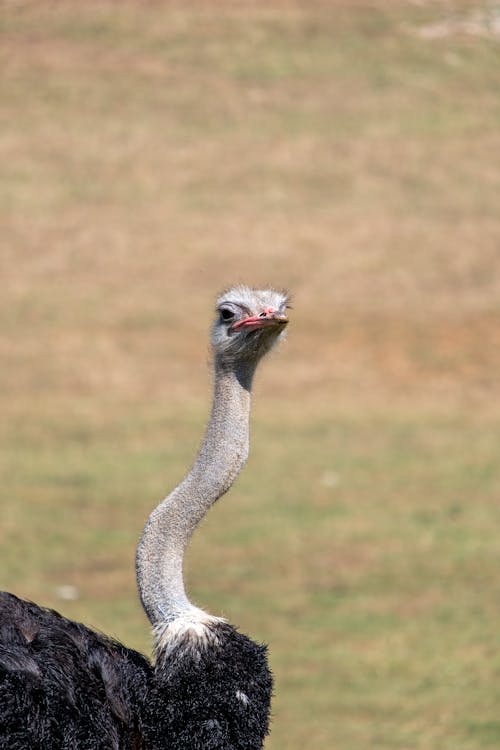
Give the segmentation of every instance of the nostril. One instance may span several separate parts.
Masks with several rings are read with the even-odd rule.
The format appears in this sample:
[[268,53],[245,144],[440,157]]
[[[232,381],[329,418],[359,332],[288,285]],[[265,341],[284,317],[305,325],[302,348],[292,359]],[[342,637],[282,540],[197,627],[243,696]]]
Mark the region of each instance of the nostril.
[[275,309],[271,307],[267,307],[269,308],[265,308],[258,316],[264,318],[275,313]]

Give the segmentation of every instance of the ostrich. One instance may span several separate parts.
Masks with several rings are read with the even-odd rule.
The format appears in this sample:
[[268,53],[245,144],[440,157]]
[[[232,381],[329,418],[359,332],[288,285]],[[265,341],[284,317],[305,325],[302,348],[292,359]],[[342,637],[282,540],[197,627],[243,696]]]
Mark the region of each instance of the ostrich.
[[218,297],[211,339],[215,374],[213,406],[205,435],[194,464],[183,480],[151,513],[138,544],[136,566],[139,596],[154,631],[154,663],[139,653],[57,613],[5,593],[0,595],[0,750],[259,750],[267,733],[272,680],[266,657],[266,647],[255,643],[223,619],[208,614],[192,604],[185,592],[182,569],[185,549],[195,529],[212,504],[230,488],[248,456],[250,397],[252,380],[258,362],[281,337],[287,323],[285,294],[271,289],[257,290],[238,285]]

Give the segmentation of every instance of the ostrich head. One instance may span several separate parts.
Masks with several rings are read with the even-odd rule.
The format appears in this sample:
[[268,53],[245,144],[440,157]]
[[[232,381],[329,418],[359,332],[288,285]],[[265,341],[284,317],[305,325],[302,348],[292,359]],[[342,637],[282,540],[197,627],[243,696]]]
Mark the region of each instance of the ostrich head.
[[237,286],[227,290],[221,294],[216,303],[216,318],[212,330],[212,346],[218,361],[223,367],[234,367],[240,364],[257,363],[260,358],[267,353],[282,336],[288,321],[286,310],[288,297],[285,293],[271,289],[259,290],[243,286]]

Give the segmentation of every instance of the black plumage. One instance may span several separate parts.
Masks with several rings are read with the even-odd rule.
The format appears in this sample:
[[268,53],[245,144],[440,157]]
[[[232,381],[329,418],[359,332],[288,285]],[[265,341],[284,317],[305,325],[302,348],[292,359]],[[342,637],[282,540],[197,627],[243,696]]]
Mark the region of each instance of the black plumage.
[[0,598],[0,750],[260,750],[268,728],[268,717],[272,682],[266,659],[265,647],[258,645],[226,623],[215,623],[210,626],[216,633],[209,648],[197,641],[191,645],[182,639],[170,650],[165,660],[160,653],[154,667],[143,655],[58,614],[3,592]]

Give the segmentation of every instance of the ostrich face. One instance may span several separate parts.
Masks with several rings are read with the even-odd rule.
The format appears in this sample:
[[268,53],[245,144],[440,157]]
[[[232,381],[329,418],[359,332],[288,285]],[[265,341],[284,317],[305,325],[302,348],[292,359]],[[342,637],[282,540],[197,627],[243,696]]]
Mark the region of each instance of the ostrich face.
[[218,299],[216,305],[217,317],[212,328],[212,344],[216,353],[226,364],[233,364],[239,361],[257,360],[269,351],[282,335],[288,322],[286,311],[288,298],[286,294],[272,289],[257,290],[244,286],[238,286],[224,292]]

